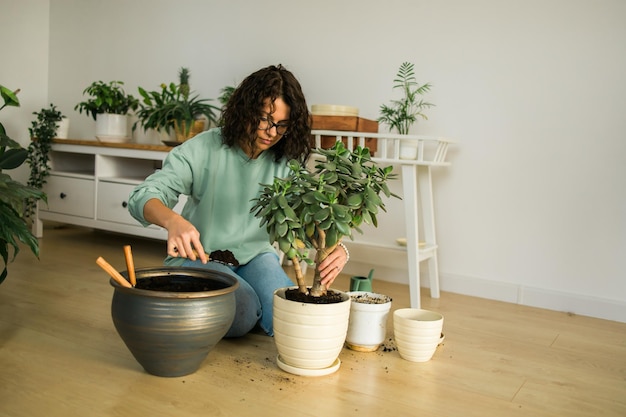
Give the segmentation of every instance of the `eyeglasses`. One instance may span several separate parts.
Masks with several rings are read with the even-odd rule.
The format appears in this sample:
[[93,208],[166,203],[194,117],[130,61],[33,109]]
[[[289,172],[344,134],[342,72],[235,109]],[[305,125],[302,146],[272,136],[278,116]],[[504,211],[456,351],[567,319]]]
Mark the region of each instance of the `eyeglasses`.
[[271,127],[276,127],[277,134],[282,135],[286,134],[289,127],[289,123],[283,123],[281,124],[275,123],[266,117],[261,117],[259,125],[258,130],[264,130],[268,132],[273,128]]

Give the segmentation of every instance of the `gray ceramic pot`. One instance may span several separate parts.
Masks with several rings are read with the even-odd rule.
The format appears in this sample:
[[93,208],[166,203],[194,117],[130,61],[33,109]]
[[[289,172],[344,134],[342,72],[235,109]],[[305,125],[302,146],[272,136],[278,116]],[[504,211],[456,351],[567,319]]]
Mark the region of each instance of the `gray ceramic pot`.
[[[168,377],[182,376],[195,372],[215,345],[222,339],[232,324],[235,313],[235,291],[239,284],[235,278],[221,272],[199,269],[161,266],[136,270],[137,284],[136,288],[124,288],[112,279],[109,281],[114,288],[111,310],[113,322],[118,333],[135,358],[149,374]],[[173,290],[164,291],[138,288],[149,283],[157,285],[160,281],[180,287]],[[185,291],[185,287],[191,283],[202,283],[201,291]],[[128,273],[122,273],[126,278]]]

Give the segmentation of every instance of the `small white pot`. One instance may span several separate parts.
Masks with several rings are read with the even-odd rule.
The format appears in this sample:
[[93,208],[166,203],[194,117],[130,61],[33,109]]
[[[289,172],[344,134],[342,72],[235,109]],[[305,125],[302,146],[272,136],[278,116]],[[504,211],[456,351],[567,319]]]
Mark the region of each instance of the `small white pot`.
[[431,359],[442,339],[443,316],[439,313],[423,309],[409,308],[395,310],[393,317],[394,333],[394,337],[400,356],[404,359],[415,362],[425,362]]
[[400,140],[400,159],[409,160],[413,160],[417,159],[418,153],[418,141],[414,140]]
[[128,121],[129,120],[127,115],[112,114],[106,113],[97,114],[96,121],[96,136],[100,141],[107,142],[124,142],[130,140]]
[[[385,295],[370,292],[360,291],[348,292],[351,298],[350,316],[346,342],[347,347],[353,350],[364,352],[372,352],[377,350],[384,341],[386,336],[386,327],[391,306],[391,298]],[[368,298],[377,301],[377,303],[367,303]]]
[[279,367],[289,373],[307,376],[314,376],[325,375],[335,372],[340,366],[339,354],[343,347],[346,336],[350,311],[350,298],[346,293],[342,293],[342,302],[331,304],[313,304],[290,301],[285,298],[286,287],[274,291],[273,316],[274,338],[278,353],[277,362]]
[[69,136],[69,127],[70,123],[69,118],[65,117],[63,117],[60,122],[59,121],[56,125],[56,138],[61,139],[67,139]]

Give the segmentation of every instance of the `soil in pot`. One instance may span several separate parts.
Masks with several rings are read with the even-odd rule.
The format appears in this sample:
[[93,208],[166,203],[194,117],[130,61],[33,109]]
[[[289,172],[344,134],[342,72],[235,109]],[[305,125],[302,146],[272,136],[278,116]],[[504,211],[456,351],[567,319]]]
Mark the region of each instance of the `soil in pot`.
[[331,304],[338,303],[343,301],[341,293],[332,290],[328,290],[326,295],[322,296],[316,297],[301,292],[296,288],[291,289],[287,289],[285,292],[285,298],[291,301],[313,304]]
[[229,287],[226,283],[199,278],[180,275],[167,275],[163,276],[155,276],[138,280],[135,288],[148,290],[170,292],[196,292],[220,290]]
[[392,301],[391,297],[384,295],[373,295],[369,293],[364,293],[360,294],[351,294],[351,301],[364,304],[385,304]]

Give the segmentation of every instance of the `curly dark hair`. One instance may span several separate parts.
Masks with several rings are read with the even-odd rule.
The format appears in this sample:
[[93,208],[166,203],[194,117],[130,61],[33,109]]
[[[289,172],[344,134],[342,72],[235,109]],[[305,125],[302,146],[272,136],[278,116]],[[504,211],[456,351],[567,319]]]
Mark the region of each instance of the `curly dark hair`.
[[274,101],[280,97],[290,108],[289,129],[282,139],[267,151],[274,153],[276,162],[283,157],[290,159],[296,159],[302,163],[306,161],[311,151],[310,139],[311,127],[311,118],[303,92],[299,83],[292,73],[280,65],[263,68],[246,77],[235,90],[222,110],[220,122],[224,143],[230,147],[247,143],[249,147],[254,148],[257,134],[256,129],[260,122],[261,112],[264,107],[264,101],[269,98],[272,111]]

